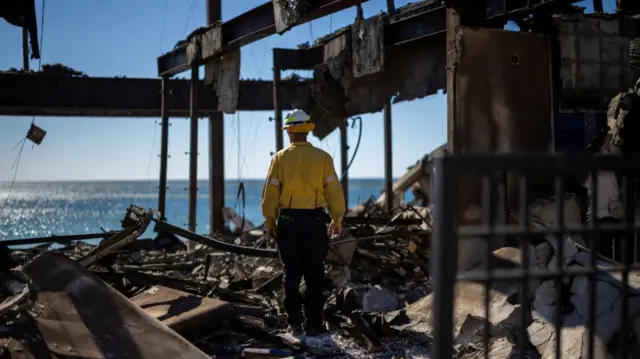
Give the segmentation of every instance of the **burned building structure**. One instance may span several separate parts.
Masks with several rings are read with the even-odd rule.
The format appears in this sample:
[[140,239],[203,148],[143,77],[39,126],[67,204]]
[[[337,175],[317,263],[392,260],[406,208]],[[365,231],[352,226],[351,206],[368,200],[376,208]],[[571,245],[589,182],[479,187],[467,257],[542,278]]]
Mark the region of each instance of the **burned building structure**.
[[[604,128],[607,100],[629,86],[635,70],[629,66],[637,56],[637,5],[620,0],[618,14],[603,14],[601,5],[596,1],[594,14],[585,14],[570,1],[548,0],[517,2],[485,1],[459,14],[450,2],[430,0],[416,2],[397,9],[390,0],[388,11],[366,19],[359,13],[353,24],[321,38],[306,48],[273,50],[274,81],[240,81],[240,47],[270,35],[282,34],[292,27],[325,15],[354,6],[363,1],[307,1],[305,6],[293,6],[286,2],[269,2],[227,21],[221,21],[220,5],[213,1],[207,6],[209,25],[194,32],[157,60],[160,80],[127,78],[123,79],[2,73],[0,113],[7,115],[67,115],[163,117],[159,209],[163,211],[166,185],[167,127],[164,120],[172,116],[191,117],[191,177],[189,228],[195,229],[196,119],[209,116],[210,138],[211,227],[213,233],[222,229],[223,187],[222,114],[243,110],[274,110],[275,128],[281,127],[282,111],[295,106],[309,111],[317,124],[314,134],[321,139],[343,126],[348,116],[385,110],[386,193],[391,193],[391,103],[414,100],[442,91],[448,94],[448,150],[452,153],[480,150],[492,152],[547,151],[550,146],[560,151],[579,150]],[[36,30],[28,19],[36,19],[32,0],[1,10],[4,17],[28,22],[10,22],[23,27],[31,34]],[[204,81],[170,80],[170,76],[195,68],[205,64]],[[313,78],[281,81],[280,72],[291,69],[313,70]],[[514,21],[520,28],[519,32],[502,32],[507,21]],[[276,150],[283,147],[282,133],[276,132]],[[462,27],[453,25],[454,18],[464,19]],[[496,51],[482,52],[488,46],[496,46]],[[346,152],[346,135],[341,145]],[[459,30],[455,36],[449,26]]]
[[[505,238],[514,232],[494,233],[484,219],[499,216],[506,223],[509,211],[517,206],[519,183],[508,175],[499,208],[484,209],[480,176],[441,177],[434,194],[425,178],[433,167],[428,157],[411,170],[401,187],[393,188],[391,154],[392,103],[422,98],[443,91],[447,96],[447,153],[466,165],[473,164],[473,155],[495,172],[509,170],[489,162],[493,155],[532,153],[530,165],[539,171],[526,178],[530,185],[547,185],[554,175],[544,172],[545,154],[583,151],[600,134],[607,132],[607,109],[611,99],[633,87],[640,71],[640,9],[635,1],[619,0],[616,14],[604,14],[602,1],[594,0],[594,13],[587,14],[571,0],[424,0],[396,9],[393,0],[387,0],[387,12],[365,19],[359,11],[353,24],[317,40],[314,44],[294,49],[273,49],[274,76],[272,81],[244,81],[240,79],[240,47],[320,17],[361,4],[363,0],[310,0],[303,2],[272,0],[230,20],[221,21],[221,0],[207,0],[207,26],[193,32],[171,51],[157,58],[159,79],[99,78],[56,73],[0,73],[0,115],[129,116],[162,118],[160,188],[158,210],[164,216],[168,146],[169,117],[190,117],[191,129],[189,212],[188,231],[168,226],[160,217],[160,227],[214,247],[212,240],[192,234],[195,230],[198,118],[209,117],[209,140],[210,218],[212,234],[223,230],[224,187],[223,114],[246,110],[274,110],[276,149],[282,149],[282,111],[296,106],[309,112],[317,125],[314,134],[321,139],[336,129],[342,131],[341,142],[343,160],[347,151],[345,119],[366,112],[384,111],[385,189],[384,207],[389,214],[396,205],[394,193],[417,181],[429,196],[437,197],[434,251],[434,295],[426,297],[404,313],[393,313],[396,318],[404,314],[428,317],[439,326],[435,356],[451,357],[452,334],[465,336],[461,326],[468,318],[477,319],[480,289],[466,290],[470,311],[456,313],[455,329],[452,320],[455,274],[476,266],[480,255],[493,245],[478,239],[456,248],[453,238],[468,236]],[[531,343],[543,357],[552,357],[547,341],[559,343],[539,317],[533,324],[521,306],[519,313],[527,320]],[[569,242],[566,259],[561,248],[554,257],[565,264],[586,266],[593,256],[582,243]],[[21,10],[0,8],[0,16],[12,18],[31,19],[31,6],[23,6]],[[313,78],[282,80],[281,71],[293,69],[313,70]],[[533,287],[537,297],[546,300],[533,310],[541,313],[552,303],[536,291],[551,288],[562,292],[561,284]],[[510,310],[516,291],[510,286],[499,305]],[[498,325],[516,316],[515,310],[491,322],[487,302],[486,322]],[[626,299],[629,283],[618,286],[612,292]],[[562,159],[550,162],[554,170],[572,165]],[[191,80],[170,79],[174,75],[191,70]],[[550,222],[541,209],[545,203],[535,202],[536,215]],[[11,21],[32,33],[28,20]],[[505,31],[503,27],[512,20],[520,31]],[[517,167],[529,162],[506,159],[505,163]],[[473,277],[482,282],[489,288],[492,278]],[[469,226],[478,231],[458,231],[457,225]],[[561,184],[556,201],[565,204]],[[198,79],[199,66],[205,66],[204,79]],[[586,290],[582,285],[579,300],[584,303]],[[543,243],[566,248],[550,239]],[[451,175],[455,163],[442,171]],[[448,196],[452,186],[458,188],[455,196]],[[513,260],[513,252],[500,254]],[[265,250],[270,257],[276,252]]]

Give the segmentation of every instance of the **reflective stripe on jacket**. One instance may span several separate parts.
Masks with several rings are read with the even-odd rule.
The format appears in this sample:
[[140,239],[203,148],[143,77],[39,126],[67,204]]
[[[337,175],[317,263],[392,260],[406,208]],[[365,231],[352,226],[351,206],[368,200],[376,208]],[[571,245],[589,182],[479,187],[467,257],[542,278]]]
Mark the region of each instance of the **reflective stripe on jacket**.
[[304,209],[327,208],[332,221],[340,227],[345,210],[345,199],[334,166],[332,157],[324,151],[313,146],[307,142],[294,142],[287,148],[280,151],[273,156],[263,191],[261,206],[267,229],[275,228],[275,219],[280,208]]

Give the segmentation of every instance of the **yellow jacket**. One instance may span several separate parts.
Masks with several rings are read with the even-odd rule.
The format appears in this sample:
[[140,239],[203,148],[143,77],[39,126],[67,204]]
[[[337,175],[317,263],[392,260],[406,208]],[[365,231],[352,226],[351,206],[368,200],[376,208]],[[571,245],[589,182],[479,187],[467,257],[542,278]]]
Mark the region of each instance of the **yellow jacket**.
[[324,151],[313,146],[307,142],[294,142],[289,147],[278,152],[273,156],[263,191],[261,205],[263,214],[265,218],[265,226],[268,230],[275,228],[275,222],[279,208],[305,209],[327,208],[334,225],[341,226],[345,208],[345,199],[335,171],[332,157]]

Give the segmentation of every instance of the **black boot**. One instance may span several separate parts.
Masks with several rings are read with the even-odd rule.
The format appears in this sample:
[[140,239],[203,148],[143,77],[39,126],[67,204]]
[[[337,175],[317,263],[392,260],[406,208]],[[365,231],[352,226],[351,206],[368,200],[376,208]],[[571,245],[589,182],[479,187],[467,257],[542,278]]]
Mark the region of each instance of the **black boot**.
[[311,337],[316,337],[328,333],[328,331],[324,325],[317,325],[310,327],[306,328],[305,335]]

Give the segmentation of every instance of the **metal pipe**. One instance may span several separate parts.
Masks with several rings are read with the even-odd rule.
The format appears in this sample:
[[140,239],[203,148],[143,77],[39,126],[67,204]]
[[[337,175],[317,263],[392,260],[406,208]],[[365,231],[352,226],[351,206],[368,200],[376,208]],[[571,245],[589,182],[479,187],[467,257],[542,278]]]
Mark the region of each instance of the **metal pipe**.
[[[199,66],[192,66],[191,73],[190,96],[190,140],[189,163],[189,198],[188,221],[188,227],[191,232],[196,232],[197,204],[197,169],[198,147],[198,142],[199,100],[197,88],[199,77]],[[194,242],[187,242],[189,249],[195,246]]]
[[170,233],[193,241],[214,249],[230,253],[256,257],[271,258],[277,258],[278,252],[272,249],[260,249],[232,244],[217,239],[213,236],[209,238],[202,236],[179,227],[163,221],[161,221],[156,223],[155,229],[157,232]]
[[166,201],[167,179],[168,151],[169,118],[168,111],[169,83],[168,85],[169,80],[168,76],[163,76],[161,86],[161,143],[160,166],[159,193],[158,208],[162,219],[166,219]]
[[54,243],[65,243],[75,241],[87,240],[92,239],[102,239],[110,237],[114,235],[119,232],[113,231],[109,232],[93,233],[86,234],[72,235],[55,236],[30,238],[5,240],[0,241],[0,244],[6,246],[29,245],[37,244]]
[[343,126],[340,127],[340,136],[341,156],[341,160],[342,186],[344,197],[348,208],[349,198],[349,189],[348,166],[348,149],[347,122],[345,122]]
[[[222,211],[224,207],[224,120],[222,112],[215,112],[209,119],[209,193],[210,233],[223,232],[224,228],[224,219]],[[221,20],[221,0],[207,0],[207,23],[212,24]]]
[[386,211],[391,212],[394,207],[393,181],[392,166],[392,135],[391,98],[387,98],[384,110],[384,148],[385,158],[384,156],[385,164],[385,185]]
[[22,31],[22,37],[23,59],[23,70],[28,72],[30,68],[29,63],[29,36],[27,28],[23,28]]
[[282,128],[283,124],[282,111],[281,88],[280,89],[281,77],[281,70],[277,67],[273,67],[273,92],[274,110],[275,114],[274,119],[275,124],[276,152],[283,149],[283,133]]

